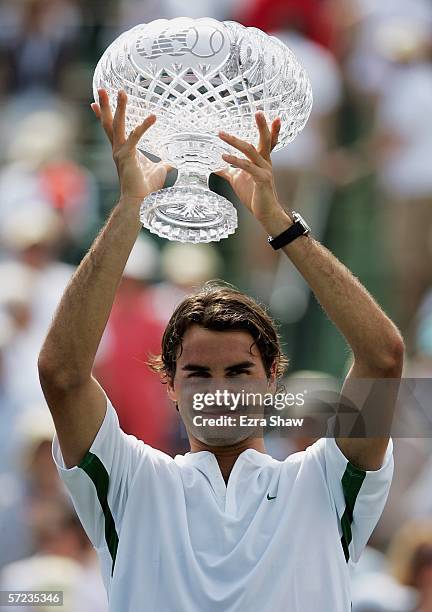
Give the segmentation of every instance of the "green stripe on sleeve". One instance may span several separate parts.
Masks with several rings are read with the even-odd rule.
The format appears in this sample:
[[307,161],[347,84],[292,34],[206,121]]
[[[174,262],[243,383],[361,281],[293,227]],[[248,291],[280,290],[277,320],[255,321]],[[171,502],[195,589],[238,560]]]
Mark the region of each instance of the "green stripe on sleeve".
[[341,481],[346,505],[344,513],[341,520],[342,535],[341,542],[346,561],[347,563],[349,559],[349,545],[352,540],[352,536],[351,525],[353,521],[353,516],[354,506],[361,487],[366,475],[365,471],[348,462]]
[[112,568],[111,575],[113,574],[118,545],[118,537],[113,517],[110,509],[108,503],[109,475],[103,464],[97,456],[89,451],[78,466],[80,468],[85,471],[92,481],[96,489],[97,494],[105,519],[105,537],[108,549],[111,555],[112,561]]

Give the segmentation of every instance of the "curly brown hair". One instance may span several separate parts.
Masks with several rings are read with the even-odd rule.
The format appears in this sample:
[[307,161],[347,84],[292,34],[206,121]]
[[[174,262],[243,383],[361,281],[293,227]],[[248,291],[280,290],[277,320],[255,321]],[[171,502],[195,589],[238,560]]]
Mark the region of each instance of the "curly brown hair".
[[275,323],[266,311],[265,307],[250,297],[244,294],[231,284],[217,279],[205,283],[194,293],[186,298],[177,306],[170,319],[164,332],[162,340],[162,353],[156,356],[152,355],[146,363],[154,371],[160,374],[164,382],[172,381],[175,375],[178,350],[182,351],[182,340],[187,329],[196,323],[206,329],[217,331],[236,330],[244,330],[249,332],[254,340],[251,347],[256,344],[259,350],[267,377],[270,376],[272,365],[276,361],[276,376],[279,380],[283,375],[289,363],[288,358],[282,352],[280,339]]

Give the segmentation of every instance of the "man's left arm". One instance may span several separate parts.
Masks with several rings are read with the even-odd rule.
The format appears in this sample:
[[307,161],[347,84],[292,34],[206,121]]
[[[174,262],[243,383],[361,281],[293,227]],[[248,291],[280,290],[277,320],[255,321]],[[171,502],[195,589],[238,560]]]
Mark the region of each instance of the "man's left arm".
[[[309,235],[299,237],[282,249],[309,285],[315,296],[328,316],[343,335],[352,349],[353,363],[343,385],[341,395],[358,406],[358,400],[363,394],[364,389],[370,386],[372,392],[367,401],[373,408],[382,412],[382,418],[378,418],[376,422],[387,425],[387,432],[393,415],[403,363],[404,345],[401,335],[394,323],[390,320],[366,289],[344,264],[337,259],[328,249]],[[381,437],[347,438],[337,438],[337,443],[344,454],[355,466],[368,470],[380,469],[388,443],[389,435]],[[263,225],[268,234],[276,236],[293,223],[286,213],[275,206],[275,218],[268,218]],[[359,379],[367,379],[363,386]]]
[[[404,345],[400,332],[357,278],[325,247],[309,235],[302,235],[283,247],[284,252],[302,275],[326,313],[346,339],[352,349],[354,361],[342,389],[342,397],[348,397],[358,406],[359,385],[355,382],[364,379],[377,382],[382,389],[381,381],[389,380],[388,393],[376,393],[376,399],[369,397],[369,406],[380,411],[382,418],[387,424],[391,424],[403,365]],[[279,203],[275,187],[270,155],[277,142],[281,122],[277,118],[269,129],[263,113],[256,113],[256,121],[260,136],[258,148],[227,133],[219,133],[221,139],[244,154],[246,159],[230,155],[222,155],[231,167],[218,173],[228,180],[241,200],[261,224],[268,235],[276,237],[293,224],[291,216]],[[389,439],[389,426],[383,435],[379,437],[347,438],[337,437],[337,443],[347,459],[361,469],[376,470],[381,467]]]

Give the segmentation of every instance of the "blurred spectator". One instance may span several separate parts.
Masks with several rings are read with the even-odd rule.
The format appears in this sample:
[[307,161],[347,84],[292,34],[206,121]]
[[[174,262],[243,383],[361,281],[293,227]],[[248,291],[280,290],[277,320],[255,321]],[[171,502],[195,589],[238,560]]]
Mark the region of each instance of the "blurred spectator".
[[242,2],[234,18],[247,27],[256,27],[270,33],[282,29],[291,29],[298,30],[304,33],[306,37],[324,46],[330,46],[333,39],[332,24],[329,18],[327,0],[255,0],[251,2]]
[[[86,241],[89,228],[93,228],[97,220],[98,192],[94,177],[88,170],[73,160],[73,145],[78,127],[77,116],[67,108],[45,109],[15,116],[17,109],[12,107],[9,111],[8,125],[4,125],[5,141],[5,165],[0,170],[0,219],[2,226],[21,209],[26,209],[30,202],[48,204],[58,215],[58,220],[61,224],[61,235],[57,241],[58,255],[65,253],[73,247]],[[14,248],[7,243],[9,228],[4,227],[1,233],[8,247]]]
[[73,612],[108,612],[108,604],[106,592],[101,575],[99,563],[96,553],[94,549],[90,551],[87,559],[76,576],[75,584],[71,588],[71,608]]
[[[10,214],[0,229],[2,241],[22,265],[20,269],[20,283],[12,272],[11,265],[6,263],[3,269],[2,281],[7,292],[16,291],[17,295],[9,297],[9,309],[14,318],[15,326],[14,332],[9,342],[2,349],[6,392],[9,398],[19,406],[24,406],[44,400],[40,386],[37,365],[38,354],[52,317],[73,271],[73,267],[56,260],[56,246],[61,234],[61,225],[58,220],[58,215],[47,205],[29,203]],[[23,384],[23,372],[25,372],[26,384]]]
[[147,23],[156,19],[170,18],[167,6],[167,0],[147,0],[145,3],[140,0],[120,0],[118,4],[118,12],[119,30],[123,31],[131,28],[140,23]]
[[208,280],[218,276],[222,270],[222,261],[216,246],[207,244],[194,244],[167,242],[163,248],[161,255],[161,275],[164,280],[155,286],[153,296],[153,309],[160,321],[165,326],[176,306],[196,287]]
[[78,34],[81,23],[81,15],[74,0],[23,0],[15,3],[3,3],[0,7],[0,68],[4,81],[0,89],[5,89],[10,93],[21,93],[36,89],[50,91],[58,90],[67,71],[67,67],[75,56],[78,44]]
[[146,23],[156,19],[166,18],[168,19],[175,18],[180,16],[194,18],[213,18],[223,21],[231,18],[236,10],[237,5],[241,4],[244,0],[188,0],[187,3],[182,0],[148,0],[144,3],[139,0],[120,0],[120,21],[124,29],[131,27],[139,23]]
[[308,171],[318,168],[321,157],[328,148],[334,146],[335,138],[334,132],[335,118],[336,113],[342,101],[342,78],[340,68],[335,59],[326,49],[309,39],[302,33],[287,29],[275,31],[273,35],[289,47],[299,59],[310,79],[313,95],[313,104],[311,114],[303,131],[286,147],[274,153],[272,159],[276,168],[283,166],[300,171]]
[[415,353],[410,363],[411,367],[410,375],[414,377],[430,377],[432,373],[432,290],[430,287],[425,295],[419,308],[414,322],[415,330]]
[[[91,545],[71,505],[65,501],[56,503],[48,499],[45,504],[40,506],[33,517],[33,528],[36,546],[36,553],[29,557],[6,566],[1,573],[0,578],[1,589],[15,591],[63,591],[63,604],[62,609],[66,612],[74,612],[71,601],[73,592],[82,564],[88,555]],[[39,609],[48,612],[53,606],[40,606]],[[6,610],[21,610],[20,606],[8,606]]]
[[[432,454],[430,444],[429,445],[429,453],[427,459],[418,471],[415,478],[406,486],[404,493],[404,500],[402,505],[407,516],[413,519],[424,519],[432,517],[432,475],[431,471],[432,465]],[[430,410],[428,412],[430,417]],[[429,439],[426,441],[429,443]],[[429,399],[430,402],[430,394]]]
[[414,588],[418,591],[419,602],[415,612],[432,612],[432,522],[429,518],[423,520],[411,521],[403,525],[396,534],[390,546],[388,555],[391,573],[400,585],[407,587]]
[[[2,544],[0,551],[0,589],[36,590],[65,589],[65,609],[75,612],[103,612],[107,610],[106,595],[94,551],[78,520],[60,481],[52,457],[51,445],[54,429],[51,417],[45,406],[30,406],[19,419],[11,434],[14,450],[11,461],[16,465],[8,470],[0,463],[0,540]],[[87,600],[94,607],[85,606]]]
[[354,580],[352,592],[353,601],[352,612],[417,612],[416,604],[417,598],[415,590],[400,585],[390,576],[385,572],[375,572],[361,576],[358,580]]
[[[408,437],[411,431],[420,432],[421,422],[416,419],[417,415],[413,415],[412,422],[406,425],[407,430],[403,437],[394,439],[394,451],[395,473],[385,508],[377,525],[371,542],[375,545],[383,548],[389,541],[401,523],[413,516],[405,503],[407,492],[423,468],[430,452],[430,446],[427,439],[418,432],[417,437]],[[409,414],[409,407],[402,407]]]
[[18,356],[21,334],[26,335],[31,317],[30,298],[33,279],[33,273],[27,265],[12,260],[0,262],[0,312],[1,328],[0,359],[0,472],[6,471],[11,468],[12,453],[16,442],[12,435],[23,410],[24,406],[20,401],[23,395],[35,399],[36,394],[40,399],[40,393],[37,387],[38,379],[34,379],[33,389],[27,394],[27,389],[23,381],[23,373],[29,365],[33,370],[33,363],[24,361],[19,364],[19,375],[14,382],[24,389],[16,395],[14,391],[14,385],[11,379],[11,372],[14,368],[11,363],[13,352]]
[[432,176],[429,162],[432,157],[432,117],[430,111],[432,104],[432,35],[423,23],[412,22],[387,26],[386,36],[382,42],[383,48],[392,63],[382,84],[383,88],[377,103],[376,130],[378,178],[385,200],[383,225],[386,229],[387,246],[394,269],[395,281],[393,297],[397,305],[398,323],[405,338],[409,353],[414,349],[414,317],[427,288],[432,284]]
[[0,568],[6,563],[20,559],[34,552],[35,543],[32,536],[32,523],[41,506],[58,503],[66,498],[51,456],[51,443],[54,432],[54,426],[45,404],[27,406],[25,413],[22,406],[19,415],[12,420],[13,426],[9,426],[9,433],[12,444],[7,464],[0,464],[0,542]]
[[426,30],[432,27],[432,6],[429,0],[381,0],[377,2],[373,0],[353,0],[357,19],[355,35],[353,31],[351,54],[347,60],[350,79],[355,83],[358,90],[365,93],[374,94],[386,88],[385,78],[389,65],[389,60],[382,52],[380,40],[390,24],[396,20],[407,25],[407,32],[409,36],[409,24],[413,22],[423,25]]
[[383,554],[367,545],[360,560],[352,570],[352,612],[413,612],[417,601],[417,593],[413,588],[405,587],[397,583],[394,577],[389,574],[387,557]]
[[243,1],[241,0],[190,0],[186,3],[182,0],[165,0],[167,8],[171,17],[176,17],[180,15],[194,18],[211,17],[222,21],[228,19],[230,19],[237,5]]

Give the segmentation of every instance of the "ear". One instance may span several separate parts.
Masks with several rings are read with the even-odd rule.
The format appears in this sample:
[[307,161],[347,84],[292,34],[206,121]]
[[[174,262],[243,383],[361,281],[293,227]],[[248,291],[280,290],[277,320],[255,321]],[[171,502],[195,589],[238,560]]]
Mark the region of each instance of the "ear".
[[169,398],[169,399],[176,403],[177,401],[177,394],[175,389],[174,388],[174,382],[172,379],[168,379],[167,384],[167,394]]
[[275,359],[271,367],[269,379],[268,377],[268,385],[271,390],[275,392],[276,391],[277,383],[277,368],[278,364],[276,360]]
[[170,400],[174,402],[175,404],[176,410],[179,412],[177,400],[177,394],[174,388],[174,385],[172,380],[168,380],[167,383],[167,394]]

